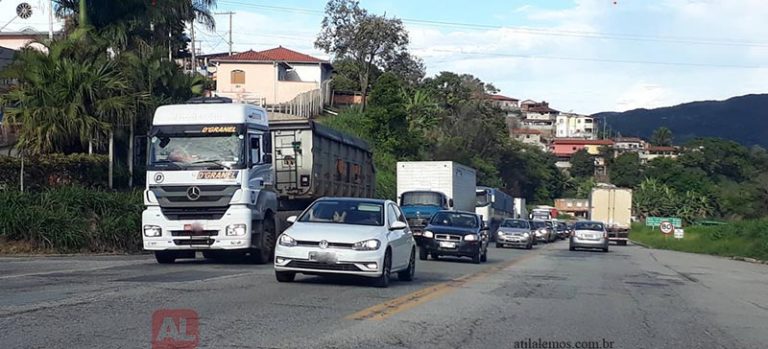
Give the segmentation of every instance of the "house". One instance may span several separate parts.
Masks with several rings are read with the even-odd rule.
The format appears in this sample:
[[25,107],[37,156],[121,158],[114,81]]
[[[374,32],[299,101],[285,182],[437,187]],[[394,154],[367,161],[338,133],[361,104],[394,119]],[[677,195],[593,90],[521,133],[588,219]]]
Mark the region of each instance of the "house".
[[496,106],[505,111],[511,111],[520,109],[518,104],[519,100],[514,98],[501,95],[497,94],[487,94],[484,96]]
[[0,46],[13,50],[19,50],[29,45],[40,50],[46,50],[44,46],[35,41],[40,41],[48,38],[48,32],[42,32],[31,30],[23,30],[25,31],[13,32],[0,32]]
[[656,158],[664,157],[669,158],[676,159],[679,153],[679,149],[677,147],[669,146],[647,146],[644,150],[640,151],[639,155],[641,163],[645,164]]
[[524,101],[525,103],[521,105],[521,110],[523,113],[523,118],[520,122],[524,128],[539,130],[545,138],[549,138],[554,137],[556,117],[560,112],[549,107],[548,103],[544,101],[540,103],[528,101]]
[[584,115],[572,113],[560,113],[556,115],[555,133],[555,137],[562,138],[580,138],[593,140],[597,138],[597,134],[595,125],[594,118]]
[[216,95],[240,101],[244,101],[266,106],[274,106],[290,102],[300,95],[313,91],[318,91],[321,96],[329,96],[329,85],[332,69],[331,64],[327,61],[280,46],[272,49],[261,51],[255,51],[251,50],[230,56],[219,57],[212,60],[217,63],[216,72]]
[[560,198],[559,198],[554,200],[555,207],[559,212],[567,214],[577,218],[587,218],[589,211],[589,199]]
[[[11,64],[17,51],[12,49],[0,46],[0,72],[2,72],[7,66]],[[0,94],[1,94],[8,90],[14,83],[12,80],[8,79],[0,78]]]
[[585,149],[590,155],[600,155],[600,149],[604,147],[611,147],[614,145],[614,141],[610,140],[591,140],[585,139],[563,138],[555,138],[550,147],[550,151],[558,157],[570,158],[572,154],[580,150]]
[[646,148],[646,144],[644,140],[636,137],[618,137],[614,138],[614,149],[621,151],[626,151],[639,152]]
[[511,138],[520,142],[538,147],[543,151],[546,151],[547,149],[546,141],[541,137],[541,131],[530,129],[521,129],[512,129],[510,133]]

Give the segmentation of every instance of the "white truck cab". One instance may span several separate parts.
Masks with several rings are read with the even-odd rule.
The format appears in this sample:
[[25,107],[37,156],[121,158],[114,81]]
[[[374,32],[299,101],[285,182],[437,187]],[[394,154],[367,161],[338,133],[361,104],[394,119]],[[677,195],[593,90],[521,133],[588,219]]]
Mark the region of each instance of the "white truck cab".
[[196,103],[160,106],[156,111],[149,134],[146,188],[144,195],[145,210],[142,217],[143,249],[154,252],[158,263],[172,263],[178,258],[195,258],[195,252],[201,251],[206,258],[213,258],[227,254],[241,254],[250,256],[260,264],[272,261],[278,228],[275,217],[277,213],[277,195],[273,188],[272,146],[267,112],[262,107],[246,104],[237,104],[225,101],[212,103],[204,99]]

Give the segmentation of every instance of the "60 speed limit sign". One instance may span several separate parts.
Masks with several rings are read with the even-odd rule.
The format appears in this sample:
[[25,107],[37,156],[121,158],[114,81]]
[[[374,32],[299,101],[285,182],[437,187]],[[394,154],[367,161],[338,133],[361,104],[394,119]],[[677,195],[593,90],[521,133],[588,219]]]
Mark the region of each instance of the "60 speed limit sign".
[[671,222],[667,221],[664,221],[660,223],[660,229],[663,234],[668,235],[673,233],[675,228],[673,224]]

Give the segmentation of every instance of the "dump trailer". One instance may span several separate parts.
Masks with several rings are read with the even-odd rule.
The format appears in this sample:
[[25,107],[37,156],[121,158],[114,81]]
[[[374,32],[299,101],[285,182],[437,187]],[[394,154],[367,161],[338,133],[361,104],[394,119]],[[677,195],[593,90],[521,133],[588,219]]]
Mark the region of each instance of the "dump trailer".
[[609,240],[615,242],[620,245],[626,245],[628,240],[631,225],[632,205],[632,190],[609,185],[600,185],[592,190],[589,201],[590,209],[589,214],[590,220],[604,222],[608,231]]
[[288,225],[286,219],[290,216],[299,214],[317,198],[330,196],[371,198],[375,193],[375,169],[373,163],[372,153],[368,144],[359,138],[334,130],[313,120],[289,116],[282,114],[270,119],[269,124],[272,136],[274,179],[274,187],[278,197],[278,218],[282,232]]

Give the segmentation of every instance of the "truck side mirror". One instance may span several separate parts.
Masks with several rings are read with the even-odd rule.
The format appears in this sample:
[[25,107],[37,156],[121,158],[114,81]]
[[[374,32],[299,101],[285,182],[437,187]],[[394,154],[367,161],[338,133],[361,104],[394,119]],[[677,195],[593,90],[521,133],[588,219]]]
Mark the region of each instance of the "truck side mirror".
[[272,154],[270,153],[264,153],[262,157],[262,163],[272,163]]
[[448,204],[450,208],[454,208],[454,201],[453,199],[449,199],[448,202]]

